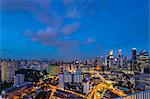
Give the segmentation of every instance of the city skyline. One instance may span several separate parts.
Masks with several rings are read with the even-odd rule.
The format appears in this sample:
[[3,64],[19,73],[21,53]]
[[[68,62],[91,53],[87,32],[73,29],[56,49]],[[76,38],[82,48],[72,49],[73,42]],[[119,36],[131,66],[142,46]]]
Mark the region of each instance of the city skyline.
[[112,49],[117,53],[118,49],[122,49],[125,56],[131,57],[131,50],[134,46],[139,52],[143,49],[149,51],[149,43],[148,20],[148,0],[117,0],[113,1],[109,0],[72,0],[74,1],[66,0],[49,0],[43,1],[39,0],[35,2],[35,0],[21,0],[23,1],[16,0],[12,1],[6,0],[2,0],[0,5],[1,27],[0,31],[1,33],[0,38],[1,38],[0,42],[1,44],[0,48],[0,53],[2,58],[49,58],[60,59],[67,58],[65,59],[78,58],[85,58],[99,56],[103,56],[107,54]]

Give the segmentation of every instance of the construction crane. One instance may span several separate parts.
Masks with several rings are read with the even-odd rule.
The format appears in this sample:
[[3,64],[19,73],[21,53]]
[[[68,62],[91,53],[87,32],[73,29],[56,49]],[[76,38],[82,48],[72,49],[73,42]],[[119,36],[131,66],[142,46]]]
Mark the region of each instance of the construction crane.
[[107,81],[102,77],[104,76],[100,75],[97,71],[94,71],[96,75],[97,74],[101,80],[101,83],[94,87],[90,93],[89,95],[88,93],[87,99],[94,99],[92,98],[97,99],[99,99],[103,97],[105,92],[108,90],[109,90],[115,94],[117,94],[119,96],[126,96],[126,94],[122,93],[124,92],[120,90],[113,87],[113,85],[111,81]]

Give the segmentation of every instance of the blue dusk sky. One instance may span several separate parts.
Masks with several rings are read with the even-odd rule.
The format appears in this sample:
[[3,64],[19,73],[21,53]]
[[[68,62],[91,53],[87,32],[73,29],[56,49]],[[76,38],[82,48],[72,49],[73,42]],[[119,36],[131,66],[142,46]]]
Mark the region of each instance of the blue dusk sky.
[[109,50],[113,49],[116,54],[117,50],[121,48],[123,51],[123,53],[129,57],[131,56],[131,50],[133,47],[138,49],[138,51],[144,49],[149,50],[149,43],[148,10],[148,0],[0,0],[0,34],[0,52],[1,58],[46,58],[61,59],[84,58],[88,58],[98,56],[105,56]]

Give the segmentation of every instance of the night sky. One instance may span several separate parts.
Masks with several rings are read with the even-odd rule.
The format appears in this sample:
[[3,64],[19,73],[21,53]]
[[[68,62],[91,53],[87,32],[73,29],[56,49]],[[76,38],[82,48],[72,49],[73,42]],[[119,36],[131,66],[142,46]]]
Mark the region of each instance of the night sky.
[[84,58],[82,59],[98,56],[105,56],[109,50],[113,49],[117,54],[117,50],[121,48],[124,54],[130,57],[132,47],[136,47],[139,51],[143,49],[149,50],[148,13],[148,0],[0,0],[0,15],[1,19],[0,30],[0,43],[1,45],[0,50],[1,58],[46,58],[61,59]]

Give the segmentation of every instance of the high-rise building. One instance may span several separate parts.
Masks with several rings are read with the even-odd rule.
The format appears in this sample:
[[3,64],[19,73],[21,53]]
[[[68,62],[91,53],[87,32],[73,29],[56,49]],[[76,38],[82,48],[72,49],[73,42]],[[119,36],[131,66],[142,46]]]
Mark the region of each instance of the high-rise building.
[[6,62],[4,61],[2,62],[1,73],[1,81],[5,81],[6,79]]
[[15,74],[15,67],[13,63],[11,62],[3,61],[2,64],[1,79],[3,81],[8,81],[6,82],[12,81]]
[[114,60],[113,51],[112,49],[111,52],[110,50],[107,56],[106,57],[105,62],[104,66],[105,64],[105,70],[107,70],[112,66],[114,65],[114,61],[113,58]]
[[75,74],[74,75],[74,80],[72,81],[77,82],[82,82],[82,75],[80,70],[77,70]]
[[88,94],[90,90],[90,81],[87,81],[83,82],[83,93]]
[[124,56],[123,59],[123,68],[125,68],[129,70],[131,69],[131,66],[129,65],[131,65],[129,60],[128,60],[127,56]]
[[123,64],[123,56],[122,49],[119,49],[118,52],[118,67],[121,68],[122,68]]
[[69,78],[68,80],[69,76],[67,72],[65,72],[64,75],[64,82],[69,82]]
[[109,55],[107,55],[105,61],[105,70],[108,70],[110,66],[109,65]]
[[113,50],[110,50],[109,54],[109,58],[112,59],[113,59]]
[[59,86],[62,88],[64,88],[64,75],[65,74],[61,73],[59,75]]
[[136,48],[132,48],[132,60],[135,61],[137,60],[137,52]]
[[73,74],[70,72],[68,72],[68,82],[72,82],[73,80]]
[[141,62],[148,63],[149,61],[149,53],[147,51],[143,50],[139,52],[137,56],[138,56],[138,61]]
[[16,74],[16,76],[14,76],[14,85],[12,86],[16,86],[24,83],[24,79],[25,75],[23,74]]
[[132,48],[132,70],[135,70],[136,69],[137,57],[137,49],[136,48]]
[[112,49],[109,53],[109,68],[114,65],[114,59],[113,61],[114,58],[113,51]]

